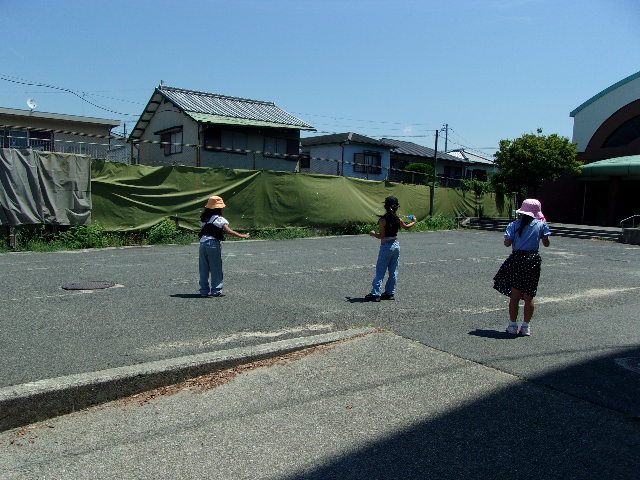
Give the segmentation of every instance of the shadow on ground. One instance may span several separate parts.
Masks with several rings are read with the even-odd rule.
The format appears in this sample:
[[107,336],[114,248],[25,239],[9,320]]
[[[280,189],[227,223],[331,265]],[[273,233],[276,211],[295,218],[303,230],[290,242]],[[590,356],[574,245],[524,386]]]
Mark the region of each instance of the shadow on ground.
[[[395,435],[344,455],[317,469],[292,475],[289,479],[449,479],[461,480],[506,478],[511,479],[620,479],[637,480],[640,467],[640,375],[619,365],[621,358],[639,359],[640,348],[632,348],[622,352],[540,376],[425,422],[418,424]],[[577,398],[571,390],[579,383],[583,392],[580,396],[588,399]],[[612,405],[608,397],[612,392],[618,399]],[[622,395],[613,389],[625,389]],[[557,390],[564,385],[563,392]]]

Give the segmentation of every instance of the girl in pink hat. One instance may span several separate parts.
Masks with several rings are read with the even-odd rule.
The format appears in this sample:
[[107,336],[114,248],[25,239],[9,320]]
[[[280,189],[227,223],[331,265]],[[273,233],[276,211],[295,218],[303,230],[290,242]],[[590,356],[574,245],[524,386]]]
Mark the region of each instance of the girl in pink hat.
[[[530,322],[534,312],[534,299],[536,295],[540,274],[542,260],[538,252],[540,241],[547,248],[550,244],[549,237],[551,233],[541,209],[541,203],[535,199],[526,199],[517,211],[520,215],[519,219],[509,224],[504,235],[504,245],[512,248],[512,252],[502,265],[494,278],[494,288],[503,294],[510,297],[509,308],[510,322],[506,330],[508,334],[530,336],[531,332]],[[524,320],[519,330],[517,321],[519,308],[521,298],[524,302]]]
[[222,292],[223,282],[223,275],[221,249],[221,243],[224,239],[225,233],[240,238],[249,238],[248,234],[239,233],[230,228],[229,223],[222,215],[223,211],[226,206],[222,198],[218,196],[210,196],[201,216],[202,228],[200,232],[199,263],[199,275],[200,297],[206,297],[210,296],[217,297],[225,296]]

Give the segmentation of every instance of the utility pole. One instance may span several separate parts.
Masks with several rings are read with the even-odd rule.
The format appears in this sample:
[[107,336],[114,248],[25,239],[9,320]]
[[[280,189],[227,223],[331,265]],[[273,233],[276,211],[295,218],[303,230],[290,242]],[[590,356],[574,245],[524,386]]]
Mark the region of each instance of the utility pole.
[[448,150],[448,123],[446,123],[444,124],[445,140],[445,145],[444,152],[446,153]]
[[436,188],[437,168],[438,142],[439,130],[436,130],[435,137],[434,161],[433,168],[434,166],[434,172],[430,197],[430,211],[429,215],[432,216],[434,215],[434,204]]

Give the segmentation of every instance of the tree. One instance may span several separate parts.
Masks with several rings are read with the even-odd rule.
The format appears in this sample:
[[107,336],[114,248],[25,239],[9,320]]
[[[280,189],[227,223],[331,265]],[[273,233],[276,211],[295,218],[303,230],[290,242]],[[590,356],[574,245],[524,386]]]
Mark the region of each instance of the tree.
[[[402,176],[404,183],[425,184],[429,184],[433,181],[434,169],[431,165],[424,163],[413,163],[408,165],[403,169]],[[407,173],[409,172],[416,172],[414,173]]]
[[581,170],[581,164],[576,158],[577,144],[570,142],[568,138],[563,137],[553,134],[546,136],[542,134],[542,129],[538,128],[536,134],[526,134],[514,140],[500,140],[500,149],[496,154],[496,165],[500,168],[493,181],[506,184],[510,191],[526,195],[534,195],[539,187],[544,184],[555,181],[562,176],[579,174]]

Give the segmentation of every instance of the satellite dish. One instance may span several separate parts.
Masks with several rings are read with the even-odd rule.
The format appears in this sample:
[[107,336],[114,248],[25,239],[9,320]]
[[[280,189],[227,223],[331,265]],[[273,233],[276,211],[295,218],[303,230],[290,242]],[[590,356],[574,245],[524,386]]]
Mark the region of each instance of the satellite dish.
[[35,100],[36,99],[30,98],[27,101],[27,103],[28,107],[32,110],[36,108],[37,104]]

